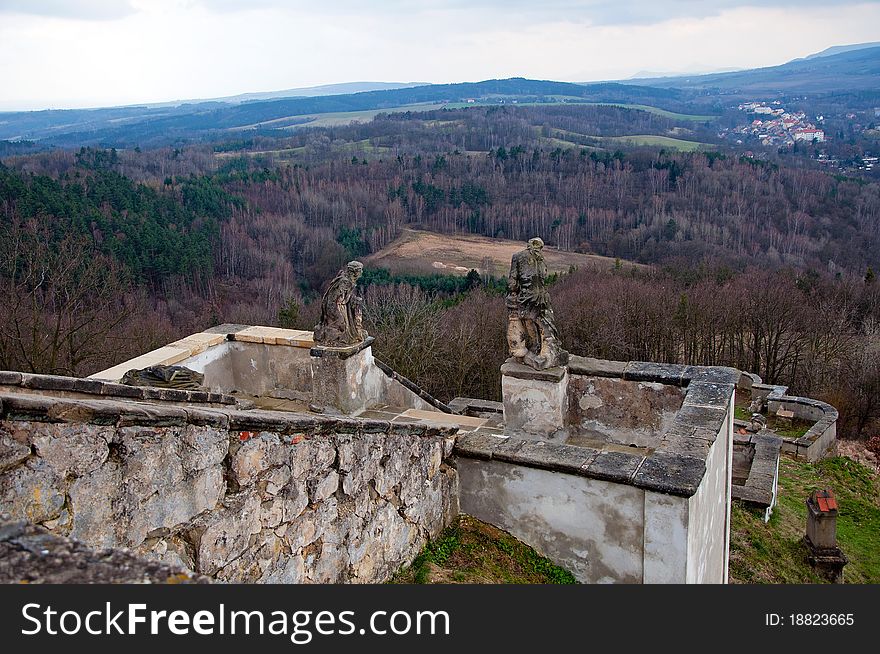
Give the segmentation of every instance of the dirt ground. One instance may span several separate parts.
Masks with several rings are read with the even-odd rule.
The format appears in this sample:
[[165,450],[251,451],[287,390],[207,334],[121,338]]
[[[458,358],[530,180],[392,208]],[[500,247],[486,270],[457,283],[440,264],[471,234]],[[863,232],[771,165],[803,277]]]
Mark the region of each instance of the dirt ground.
[[[401,236],[382,250],[371,255],[365,260],[369,265],[387,268],[394,273],[428,274],[433,273],[466,275],[469,270],[474,269],[481,273],[499,277],[507,276],[512,255],[526,246],[525,242],[496,239],[471,235],[446,235],[418,230],[405,230]],[[579,268],[592,267],[611,269],[616,264],[613,258],[594,255],[557,251],[548,245],[544,250],[549,272],[568,271],[573,264]],[[643,266],[629,262],[621,262],[624,269]]]

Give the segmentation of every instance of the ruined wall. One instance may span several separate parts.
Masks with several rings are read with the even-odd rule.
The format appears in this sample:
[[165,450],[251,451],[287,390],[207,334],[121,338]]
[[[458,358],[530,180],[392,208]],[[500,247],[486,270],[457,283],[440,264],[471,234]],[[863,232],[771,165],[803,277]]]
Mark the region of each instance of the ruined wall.
[[[366,408],[380,404],[424,410],[435,410],[435,407],[391,376],[376,363],[370,347],[358,355],[344,360],[325,361],[311,357],[309,348],[305,347],[233,340],[227,340],[176,364],[205,374],[205,385],[213,391],[229,393],[233,391],[260,396],[270,395],[277,391],[292,391],[295,397],[305,400],[311,399],[314,388],[315,366],[336,364],[345,369],[343,373],[335,376],[346,390],[357,391],[357,396],[367,398]],[[347,412],[351,407],[339,407]]]
[[636,447],[652,447],[657,445],[663,432],[670,426],[682,404],[684,393],[678,386],[653,382],[632,381],[618,378],[576,375],[571,375],[568,391],[569,397],[569,410],[568,421],[572,434],[568,443],[596,441],[604,441]]
[[[591,419],[608,432],[589,438],[570,438],[565,444],[517,434],[462,434],[455,445],[463,511],[506,530],[571,570],[579,581],[590,583],[726,583],[727,573],[734,385],[741,375],[737,370],[636,362],[612,362],[572,357],[573,380],[579,380],[571,394],[572,432]],[[634,448],[625,442],[635,434],[649,440]]]
[[485,461],[461,457],[457,462],[462,488],[461,507],[463,512],[506,530],[570,571],[581,583],[642,583],[645,491],[632,486],[499,461]]
[[108,400],[79,400],[3,393],[0,397],[0,511],[42,525],[55,534],[71,536],[93,547],[122,547],[227,582],[380,582],[414,557],[429,537],[436,535],[458,512],[458,476],[445,462],[453,447],[454,430],[373,420],[337,419],[276,412],[148,405]]

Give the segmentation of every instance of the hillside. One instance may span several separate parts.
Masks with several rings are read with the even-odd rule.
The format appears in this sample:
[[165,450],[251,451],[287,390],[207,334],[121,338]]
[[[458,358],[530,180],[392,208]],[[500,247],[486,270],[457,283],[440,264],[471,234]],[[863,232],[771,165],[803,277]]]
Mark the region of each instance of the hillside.
[[629,80],[631,84],[643,84],[651,87],[694,91],[736,93],[826,93],[845,91],[849,93],[860,91],[877,92],[880,75],[880,46],[846,51],[791,61],[781,65],[740,71],[693,76],[664,77]]
[[530,101],[554,101],[560,96],[583,102],[635,103],[656,105],[663,109],[687,111],[688,105],[677,90],[611,83],[584,85],[570,83],[513,78],[469,83],[434,85],[313,97],[277,99],[239,103],[207,102],[167,107],[127,107],[106,109],[7,113],[0,114],[0,139],[44,140],[54,145],[69,146],[98,143],[120,147],[150,143],[167,143],[175,139],[195,139],[219,132],[248,126],[259,127],[272,121],[311,116],[317,114],[390,109],[407,105],[431,103],[453,103],[479,99]]
[[754,513],[735,504],[733,511],[731,531],[730,572],[731,583],[817,583],[822,581],[805,561],[807,550],[801,540],[805,534],[806,516],[805,498],[815,489],[832,488],[841,507],[837,522],[838,544],[850,560],[843,575],[846,583],[880,583],[880,480],[873,470],[847,457],[834,457],[812,465],[783,457],[780,461],[779,502],[769,522],[765,523]]

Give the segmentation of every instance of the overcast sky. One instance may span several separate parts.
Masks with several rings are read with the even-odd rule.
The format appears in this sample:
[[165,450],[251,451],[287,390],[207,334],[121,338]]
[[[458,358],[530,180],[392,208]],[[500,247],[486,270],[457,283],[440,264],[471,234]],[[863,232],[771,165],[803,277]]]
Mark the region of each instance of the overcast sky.
[[797,0],[544,0],[211,0],[0,0],[0,110],[102,106],[221,96],[351,81],[415,81],[443,83],[518,76],[579,82],[626,78],[643,71],[687,72],[774,65],[837,45],[880,40],[880,2]]

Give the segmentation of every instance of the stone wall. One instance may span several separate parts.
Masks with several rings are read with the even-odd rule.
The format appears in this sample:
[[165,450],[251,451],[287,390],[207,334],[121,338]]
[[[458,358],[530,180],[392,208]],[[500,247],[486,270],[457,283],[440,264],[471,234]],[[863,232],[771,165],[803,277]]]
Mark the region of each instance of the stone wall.
[[834,407],[824,402],[810,398],[787,395],[788,386],[763,384],[759,376],[749,373],[752,380],[750,397],[762,399],[766,405],[768,414],[775,414],[780,408],[792,412],[797,419],[815,422],[803,436],[796,439],[782,438],[782,451],[796,458],[814,462],[823,458],[833,451],[836,441],[836,424],[839,414]]
[[[408,380],[373,358],[371,347],[349,358],[312,356],[312,332],[246,325],[224,324],[186,338],[160,349],[93,375],[94,379],[117,381],[129,369],[158,363],[180,365],[205,375],[204,385],[214,393],[240,393],[256,396],[271,396],[281,392],[284,397],[307,401],[328,395],[328,389],[319,387],[329,384],[341,385],[343,391],[356,391],[357,401],[338,407],[344,413],[355,413],[379,404],[408,408],[449,412],[448,408]],[[322,370],[333,366],[340,367],[340,371]],[[329,395],[339,396],[339,388]]]
[[569,411],[568,422],[571,435],[567,442],[598,440],[636,447],[652,447],[657,445],[663,432],[669,428],[682,404],[684,393],[680,388],[674,385],[595,376],[572,375],[569,384]]
[[[620,412],[609,414],[630,434],[640,429],[653,436],[642,447],[630,447],[609,438],[564,444],[513,433],[460,435],[455,449],[463,511],[506,530],[572,571],[579,581],[589,583],[726,583],[729,546],[733,409],[734,388],[740,376],[737,370],[634,362],[609,362],[572,357],[571,371],[596,390],[601,384],[600,400]],[[626,417],[627,401],[634,392],[643,400],[644,427]]]
[[0,392],[0,512],[38,524],[55,534],[72,537],[92,547],[119,547],[226,582],[380,582],[416,555],[427,539],[439,533],[458,512],[458,476],[447,462],[452,450],[455,430],[450,428],[262,411],[150,405],[102,399],[82,400]]

